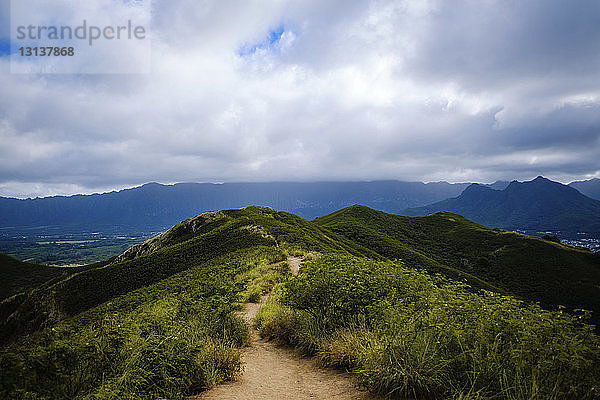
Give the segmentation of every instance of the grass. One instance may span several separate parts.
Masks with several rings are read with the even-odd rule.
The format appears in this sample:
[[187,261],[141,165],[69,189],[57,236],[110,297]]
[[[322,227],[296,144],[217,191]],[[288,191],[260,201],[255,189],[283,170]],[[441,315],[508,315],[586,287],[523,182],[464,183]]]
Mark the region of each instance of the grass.
[[262,265],[247,272],[237,278],[244,281],[248,288],[242,293],[241,303],[258,303],[264,295],[266,295],[270,293],[276,285],[288,279],[291,275],[289,264],[285,261],[279,262],[280,263]]
[[400,264],[339,256],[325,256],[305,264],[302,274],[288,280],[280,290],[278,296],[259,313],[257,321],[262,336],[296,346],[306,354],[317,356],[323,364],[352,371],[366,387],[375,392],[397,398],[434,399],[509,399],[513,400],[554,399],[597,399],[600,377],[599,341],[592,327],[581,323],[580,319],[564,313],[546,311],[535,305],[527,305],[516,299],[487,292],[475,293],[463,284],[407,268]]
[[285,279],[286,253],[301,247],[326,242],[316,227],[296,246],[289,246],[280,236],[277,241],[266,227],[283,236],[297,228],[310,230],[309,222],[290,215],[281,215],[270,209],[251,208],[222,213],[218,218],[198,219],[181,224],[174,228],[179,233],[163,235],[150,246],[135,248],[115,263],[98,266],[62,279],[49,281],[20,298],[15,306],[3,313],[1,332],[5,340],[0,355],[0,397],[10,399],[33,398],[46,399],[99,398],[178,399],[199,392],[225,380],[233,379],[240,371],[239,349],[247,343],[248,328],[233,312],[253,287],[267,292],[278,282]]
[[[591,400],[599,397],[600,343],[586,312],[573,311],[578,303],[593,306],[600,300],[596,261],[591,254],[550,241],[488,229],[448,212],[425,218],[398,217],[355,206],[310,223],[294,215],[265,208],[252,207],[206,214],[183,222],[164,234],[133,247],[116,259],[87,267],[68,276],[58,276],[0,303],[0,399],[182,399],[240,374],[240,350],[248,341],[248,328],[235,313],[241,303],[255,301],[271,291],[270,300],[256,318],[262,335],[298,347],[306,354],[318,357],[324,365],[352,371],[369,390],[396,398],[471,400]],[[549,311],[531,301],[524,302],[506,293],[514,293],[525,298],[572,306],[566,311]],[[304,256],[300,275],[292,276],[285,261],[288,256]]]
[[475,287],[512,295],[533,302],[539,302],[549,307],[564,306],[572,310],[585,309],[600,312],[600,256],[588,251],[567,246],[556,242],[514,233],[509,233],[484,227],[455,214],[442,212],[426,217],[407,217],[388,214],[360,206],[354,206],[315,220],[316,224],[369,248],[388,259],[403,260],[407,266],[424,268],[435,273],[441,273],[456,280],[465,281]]
[[30,292],[9,318],[0,323],[0,340],[6,342],[19,335],[37,330],[39,327],[60,321],[91,309],[111,299],[168,278],[173,275],[237,250],[262,245],[273,245],[274,240],[245,228],[245,219],[229,219],[222,226],[184,241],[163,247],[157,246],[154,252],[105,266],[78,273],[58,282],[50,282]]
[[180,273],[158,283],[131,292],[5,347],[0,353],[0,397],[10,399],[32,398],[51,399],[96,398],[101,399],[134,398],[144,399],[148,398],[181,399],[235,377],[241,372],[239,349],[247,343],[248,331],[243,321],[233,313],[246,284],[235,278],[254,268],[271,263],[282,256],[273,249],[258,246],[233,252],[202,265]]
[[7,298],[32,289],[48,281],[59,278],[63,278],[78,271],[77,269],[66,269],[41,265],[20,261],[10,256],[6,255],[0,253],[0,281],[3,283],[0,286],[0,301]]

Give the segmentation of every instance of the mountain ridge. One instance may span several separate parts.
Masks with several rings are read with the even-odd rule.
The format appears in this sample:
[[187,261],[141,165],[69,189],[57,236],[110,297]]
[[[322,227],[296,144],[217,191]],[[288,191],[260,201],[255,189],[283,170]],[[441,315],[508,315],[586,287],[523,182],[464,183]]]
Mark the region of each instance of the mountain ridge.
[[0,198],[0,226],[7,227],[68,226],[83,226],[93,230],[101,226],[116,226],[157,230],[163,230],[183,220],[205,212],[259,205],[295,213],[305,218],[310,219],[353,204],[364,204],[391,212],[396,212],[408,207],[423,205],[460,194],[467,184],[407,182],[390,180],[366,182],[325,182],[303,183],[284,182],[262,183],[181,183],[173,185],[150,183],[138,187],[101,194],[66,196],[30,199]]
[[585,195],[596,200],[600,200],[600,178],[593,178],[593,179],[582,181],[577,181],[571,183],[568,185],[578,190]]
[[511,230],[524,230],[530,232],[543,232],[547,231],[574,234],[581,232],[600,234],[600,202],[584,195],[574,188],[540,176],[533,180],[526,182],[513,181],[502,191],[492,189],[483,185],[473,184],[466,188],[460,196],[444,200],[427,206],[403,210],[402,214],[410,216],[420,216],[434,213],[440,211],[450,211],[464,216],[483,225]]
[[[348,238],[390,259],[399,259],[460,279],[468,279],[467,274],[494,286],[493,291],[503,291],[530,301],[537,301],[547,304],[561,304],[573,308],[600,309],[600,290],[595,282],[600,281],[600,256],[587,251],[536,237],[492,229],[478,224],[462,216],[445,211],[422,217],[409,217],[385,213],[362,206],[353,206],[314,220],[316,224]],[[578,276],[576,283],[572,276]]]
[[[11,305],[20,316],[5,321],[6,326],[0,326],[4,334],[44,323],[29,321],[31,310],[47,309],[46,318],[71,317],[96,306],[112,298],[154,283],[202,263],[209,262],[228,252],[257,246],[274,249],[286,244],[316,252],[334,252],[380,260],[401,260],[409,265],[445,275],[453,279],[467,282],[475,288],[501,292],[550,305],[565,305],[572,309],[582,308],[600,311],[600,293],[593,282],[600,282],[600,257],[589,252],[539,238],[493,230],[450,212],[441,212],[425,217],[409,217],[382,212],[363,206],[351,206],[310,222],[293,214],[264,207],[253,207],[205,213],[181,222],[166,232],[132,247],[111,261],[83,267],[61,281],[43,285],[17,301],[21,305]],[[548,289],[556,276],[565,288],[558,291]],[[532,256],[519,252],[528,248]],[[570,263],[571,272],[565,274],[566,266]],[[538,273],[527,272],[533,265]],[[511,272],[507,278],[502,275],[505,270]],[[539,271],[549,271],[547,275]]]

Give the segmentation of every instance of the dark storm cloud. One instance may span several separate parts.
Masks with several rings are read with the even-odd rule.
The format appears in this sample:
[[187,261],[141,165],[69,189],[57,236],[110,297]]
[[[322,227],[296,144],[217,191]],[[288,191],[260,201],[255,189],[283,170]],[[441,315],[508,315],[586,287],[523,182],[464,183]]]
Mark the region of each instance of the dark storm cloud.
[[588,104],[586,105],[565,105],[541,117],[524,122],[521,126],[501,130],[501,135],[497,135],[496,143],[503,145],[511,149],[538,149],[554,148],[558,149],[597,148],[600,144],[600,104]]
[[584,89],[591,76],[600,76],[600,2],[593,0],[578,0],[567,2],[559,0],[537,1],[510,0],[506,1],[475,1],[441,2],[428,21],[428,29],[411,62],[413,67],[412,72],[430,79],[439,80],[451,79],[460,81],[464,85],[481,91],[543,77],[566,79],[570,85],[579,82]]

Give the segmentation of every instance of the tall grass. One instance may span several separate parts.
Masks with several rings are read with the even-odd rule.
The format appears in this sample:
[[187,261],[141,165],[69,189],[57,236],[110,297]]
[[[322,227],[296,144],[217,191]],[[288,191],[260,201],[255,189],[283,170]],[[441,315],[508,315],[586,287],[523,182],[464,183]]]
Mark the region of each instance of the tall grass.
[[580,318],[558,312],[549,312],[536,305],[527,305],[513,298],[488,292],[473,293],[466,285],[405,268],[401,265],[345,257],[327,256],[305,264],[302,274],[289,280],[280,291],[278,299],[263,309],[257,319],[261,334],[296,346],[308,354],[317,355],[324,364],[352,371],[372,391],[398,398],[433,399],[485,399],[528,400],[569,399],[578,400],[598,398],[600,378],[600,342],[590,326],[581,323]]
[[256,303],[260,301],[262,297],[270,293],[276,285],[288,279],[291,275],[290,267],[287,261],[280,261],[282,262],[271,264],[266,264],[250,270],[240,275],[238,279],[246,284],[246,290],[242,292],[240,302],[243,303]]
[[241,373],[240,348],[248,343],[248,330],[246,324],[234,314],[236,304],[246,284],[236,277],[254,268],[280,260],[283,254],[271,248],[260,246],[235,252],[174,276],[151,286],[137,290],[12,344],[0,351],[0,398],[13,399],[182,399],[225,381],[233,379]]

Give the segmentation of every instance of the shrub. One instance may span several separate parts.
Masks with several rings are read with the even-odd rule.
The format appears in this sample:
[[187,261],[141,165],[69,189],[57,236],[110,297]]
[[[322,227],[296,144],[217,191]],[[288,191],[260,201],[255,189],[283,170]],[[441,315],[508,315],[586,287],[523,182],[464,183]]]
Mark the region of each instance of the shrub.
[[599,341],[591,326],[587,326],[571,315],[543,310],[538,305],[528,305],[514,298],[483,291],[475,294],[466,285],[406,268],[399,264],[333,256],[327,256],[306,264],[303,273],[284,284],[280,294],[280,304],[271,304],[260,313],[257,319],[261,335],[282,340],[318,357],[326,365],[352,370],[365,386],[376,392],[400,398],[433,399],[508,399],[512,400],[557,399],[597,399],[600,376]]
[[33,398],[50,399],[92,398],[99,399],[155,399],[159,398],[182,399],[225,381],[233,379],[241,372],[240,348],[248,344],[248,326],[234,312],[234,306],[245,286],[235,278],[249,270],[281,258],[269,249],[256,247],[231,253],[208,263],[173,276],[151,286],[139,289],[37,333],[5,348],[0,351],[0,398],[13,399]]

